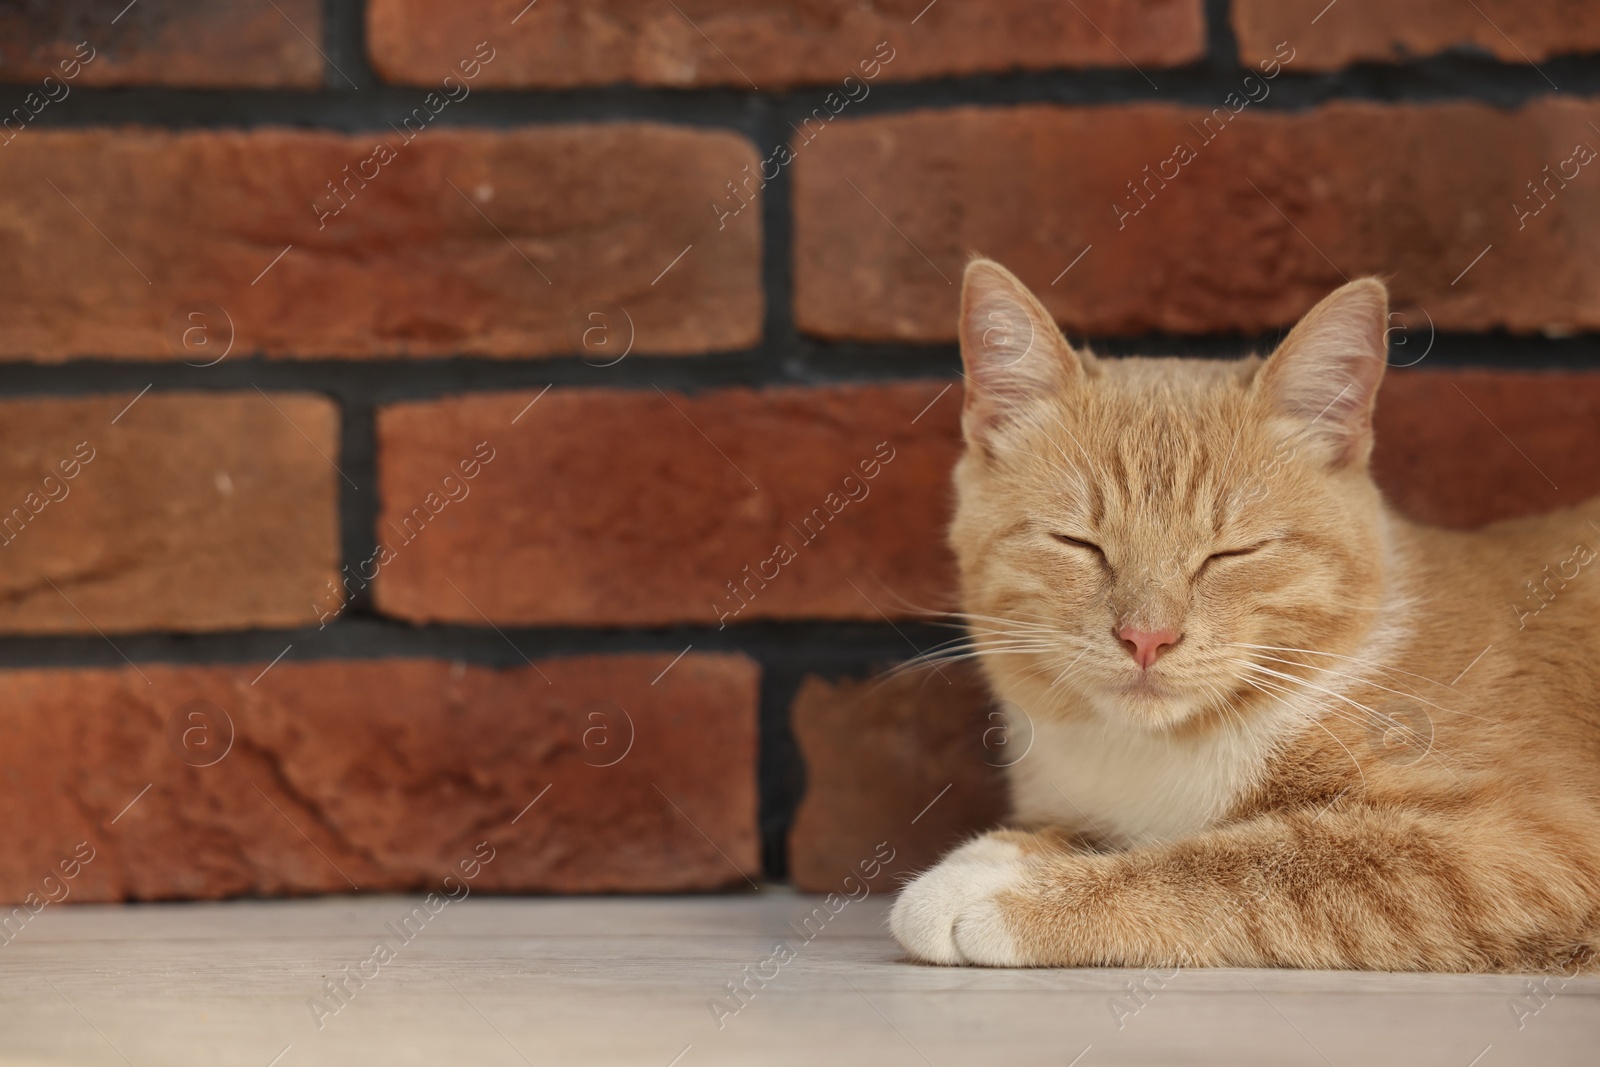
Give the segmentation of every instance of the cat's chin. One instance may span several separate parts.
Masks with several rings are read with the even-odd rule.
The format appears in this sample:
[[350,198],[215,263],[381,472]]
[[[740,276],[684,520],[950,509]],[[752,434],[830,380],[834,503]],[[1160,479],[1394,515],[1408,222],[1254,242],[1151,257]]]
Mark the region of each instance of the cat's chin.
[[1097,714],[1121,723],[1129,723],[1153,730],[1169,729],[1190,719],[1201,710],[1202,701],[1167,683],[1141,677],[1132,682],[1089,694],[1091,704]]

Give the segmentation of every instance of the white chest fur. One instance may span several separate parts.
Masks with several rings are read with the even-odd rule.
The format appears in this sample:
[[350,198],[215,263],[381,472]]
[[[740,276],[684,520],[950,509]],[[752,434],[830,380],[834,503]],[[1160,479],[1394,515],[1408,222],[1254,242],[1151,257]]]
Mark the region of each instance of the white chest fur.
[[[1048,823],[1081,830],[1121,846],[1150,844],[1195,833],[1218,821],[1258,780],[1277,741],[1291,725],[1287,716],[1263,716],[1255,726],[1221,731],[1206,736],[1177,738],[1092,715],[1069,721],[1034,721],[1032,748],[1009,770],[1017,817],[1028,824]],[[1013,736],[1026,736],[1027,722],[1013,723]]]

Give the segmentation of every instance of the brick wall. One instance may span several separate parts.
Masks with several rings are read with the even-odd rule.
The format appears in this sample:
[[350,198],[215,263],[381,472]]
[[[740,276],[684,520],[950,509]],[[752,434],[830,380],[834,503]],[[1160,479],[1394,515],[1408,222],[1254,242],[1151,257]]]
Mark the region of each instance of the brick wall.
[[960,397],[953,332],[958,273],[972,251],[999,257],[1035,287],[1069,331],[1111,353],[1233,354],[1272,339],[1343,277],[1384,273],[1396,294],[1393,371],[1380,401],[1379,481],[1414,516],[1463,527],[1600,493],[1600,166],[1600,15],[1585,3],[1184,0],[777,2],[302,0],[67,2],[0,12],[0,531],[1,901],[20,901],[86,840],[97,852],[71,883],[78,899],[175,898],[425,887],[488,839],[494,889],[564,891],[705,889],[777,876],[828,889],[885,839],[908,869],[1003,810],[999,767],[1011,758],[975,679],[959,668],[877,675],[950,636],[923,613],[954,605],[943,535]]

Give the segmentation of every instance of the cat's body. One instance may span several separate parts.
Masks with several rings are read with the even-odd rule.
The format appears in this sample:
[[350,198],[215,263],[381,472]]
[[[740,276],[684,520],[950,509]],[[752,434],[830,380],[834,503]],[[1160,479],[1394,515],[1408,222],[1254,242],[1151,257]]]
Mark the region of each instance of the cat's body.
[[995,264],[970,266],[963,301],[967,453],[956,471],[958,507],[950,538],[960,563],[966,615],[987,676],[1028,753],[1010,769],[1016,826],[967,844],[906,887],[890,922],[911,955],[934,962],[1003,965],[1212,965],[1455,970],[1571,970],[1591,966],[1600,944],[1600,558],[1600,503],[1467,533],[1421,527],[1388,510],[1368,477],[1371,408],[1383,367],[1387,304],[1379,283],[1350,284],[1309,314],[1269,361],[1101,360],[1069,348],[1031,295]]

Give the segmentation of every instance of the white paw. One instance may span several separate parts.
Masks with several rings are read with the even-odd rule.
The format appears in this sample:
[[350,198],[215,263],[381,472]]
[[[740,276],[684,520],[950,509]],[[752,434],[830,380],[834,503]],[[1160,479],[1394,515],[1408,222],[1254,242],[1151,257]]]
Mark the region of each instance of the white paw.
[[984,836],[966,844],[908,884],[895,901],[889,918],[892,934],[912,957],[928,962],[952,965],[1025,966],[1014,937],[1008,930],[996,897],[1024,883],[1030,866],[1017,844]]

